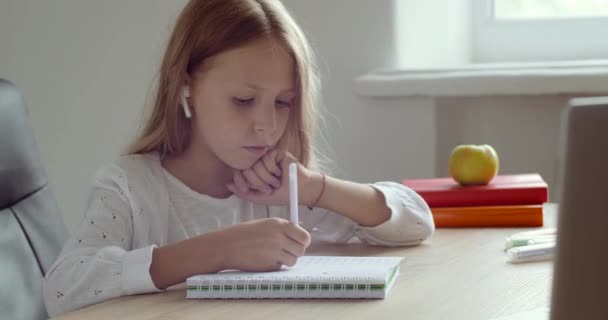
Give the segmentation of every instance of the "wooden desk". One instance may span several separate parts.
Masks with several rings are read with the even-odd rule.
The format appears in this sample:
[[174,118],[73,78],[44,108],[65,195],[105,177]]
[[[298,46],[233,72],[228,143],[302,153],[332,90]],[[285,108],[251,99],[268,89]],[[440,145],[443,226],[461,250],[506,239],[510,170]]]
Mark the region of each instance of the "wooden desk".
[[[387,298],[383,300],[186,300],[184,285],[179,285],[161,293],[125,297],[112,300],[64,315],[60,319],[229,319],[265,320],[275,318],[302,319],[454,319],[489,319],[550,305],[552,262],[536,262],[521,264],[508,264],[503,250],[505,237],[513,233],[525,230],[520,228],[488,228],[484,229],[438,229],[433,237],[420,246],[404,248],[384,248],[356,245],[335,245],[310,248],[307,253],[313,255],[341,255],[404,256],[401,266],[401,273]],[[545,209],[545,226],[556,226],[556,204],[546,204]]]

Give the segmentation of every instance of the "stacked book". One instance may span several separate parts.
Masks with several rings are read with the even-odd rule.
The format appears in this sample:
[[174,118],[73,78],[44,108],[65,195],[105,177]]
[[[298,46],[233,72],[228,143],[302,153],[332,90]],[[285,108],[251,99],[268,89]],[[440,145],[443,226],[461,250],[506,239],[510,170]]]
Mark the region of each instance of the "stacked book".
[[417,192],[427,203],[431,208],[436,227],[530,227],[543,225],[543,203],[548,202],[548,186],[539,174],[497,175],[488,185],[470,186],[461,186],[451,178],[407,179],[403,180],[403,184]]

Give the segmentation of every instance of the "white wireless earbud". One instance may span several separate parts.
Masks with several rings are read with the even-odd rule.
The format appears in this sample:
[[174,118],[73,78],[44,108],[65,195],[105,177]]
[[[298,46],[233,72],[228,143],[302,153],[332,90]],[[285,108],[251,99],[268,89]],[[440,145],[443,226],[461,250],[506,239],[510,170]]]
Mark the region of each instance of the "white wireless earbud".
[[181,97],[181,101],[182,105],[186,118],[191,118],[192,116],[189,106],[186,99],[190,97],[190,90],[188,86],[183,87],[183,91]]

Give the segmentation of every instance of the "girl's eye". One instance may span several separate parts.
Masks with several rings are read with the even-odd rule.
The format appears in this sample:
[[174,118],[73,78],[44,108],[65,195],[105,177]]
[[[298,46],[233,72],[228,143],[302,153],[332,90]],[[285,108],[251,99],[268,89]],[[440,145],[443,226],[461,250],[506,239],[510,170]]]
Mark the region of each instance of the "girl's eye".
[[243,106],[247,106],[253,103],[254,99],[252,98],[241,98],[235,97],[234,96],[233,101],[236,105]]
[[292,106],[292,102],[290,101],[286,101],[276,100],[276,105],[279,107],[284,107],[288,108]]

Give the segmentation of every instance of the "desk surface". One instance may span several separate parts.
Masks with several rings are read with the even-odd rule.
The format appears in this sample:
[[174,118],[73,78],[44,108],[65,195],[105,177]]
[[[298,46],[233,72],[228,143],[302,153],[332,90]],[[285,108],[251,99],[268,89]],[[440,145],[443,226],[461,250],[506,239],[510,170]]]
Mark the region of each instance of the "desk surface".
[[[515,228],[477,228],[473,229],[438,229],[433,237],[420,246],[401,248],[383,248],[358,245],[334,245],[311,248],[306,253],[313,255],[404,256],[401,266],[401,273],[386,299],[378,300],[186,300],[183,283],[162,293],[148,294],[119,298],[95,305],[65,315],[59,319],[199,319],[203,317],[210,319],[229,319],[266,320],[278,315],[289,315],[289,319],[391,319],[396,317],[411,319],[490,319],[550,305],[552,262],[535,262],[520,264],[508,264],[503,250],[505,237],[513,233],[529,229]],[[556,226],[556,204],[546,204],[545,209],[545,226]]]

